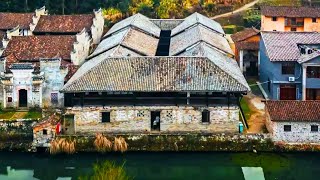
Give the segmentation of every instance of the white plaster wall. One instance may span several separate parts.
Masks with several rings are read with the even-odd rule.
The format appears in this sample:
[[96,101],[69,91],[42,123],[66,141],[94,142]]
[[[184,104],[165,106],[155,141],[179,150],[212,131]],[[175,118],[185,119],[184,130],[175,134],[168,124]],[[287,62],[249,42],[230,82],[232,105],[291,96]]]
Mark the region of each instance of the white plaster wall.
[[[202,112],[204,108],[200,108],[176,106],[143,106],[139,107],[85,107],[83,108],[79,107],[69,108],[66,110],[66,114],[75,114],[75,124],[76,132],[94,133],[95,132],[147,132],[151,131],[151,111],[160,111],[160,132],[170,132],[174,131],[179,132],[209,132],[213,133],[217,132],[227,132],[234,133],[238,132],[239,120],[239,108],[234,106],[228,108],[227,106],[223,107],[219,106],[206,108],[210,111],[210,123],[202,123]],[[110,123],[101,123],[101,112],[106,111],[110,112]]]
[[[320,132],[311,132],[311,125],[318,125],[320,131],[320,123],[318,122],[272,122],[273,135],[273,139],[276,141],[283,141],[291,143],[319,143],[320,141]],[[291,125],[291,132],[284,132],[284,125]]]
[[[64,79],[67,74],[68,70],[66,69],[60,69],[60,66],[61,62],[58,58],[58,60],[51,60],[45,61],[47,60],[41,60],[40,63],[40,71],[44,73],[44,78],[45,80],[42,86],[42,107],[45,108],[63,107],[64,103],[64,97],[63,93],[60,93],[59,90],[63,87],[64,83]],[[57,105],[51,103],[51,93],[58,93],[58,104],[55,104]]]
[[35,106],[32,100],[34,95],[32,91],[32,76],[33,69],[29,70],[11,70],[13,75],[13,83],[12,100],[13,98],[12,106],[16,108],[19,107],[19,90],[23,89],[27,90],[28,105],[26,106],[31,107]]
[[82,65],[89,54],[91,40],[89,34],[84,30],[76,35],[76,41],[73,45],[73,50],[71,53],[71,60],[74,65]]
[[104,20],[103,16],[102,11],[100,8],[98,11],[94,11],[94,14],[95,16],[93,20],[93,25],[91,27],[91,31],[93,42],[91,43],[95,44],[98,44],[100,41],[103,34],[104,24]]

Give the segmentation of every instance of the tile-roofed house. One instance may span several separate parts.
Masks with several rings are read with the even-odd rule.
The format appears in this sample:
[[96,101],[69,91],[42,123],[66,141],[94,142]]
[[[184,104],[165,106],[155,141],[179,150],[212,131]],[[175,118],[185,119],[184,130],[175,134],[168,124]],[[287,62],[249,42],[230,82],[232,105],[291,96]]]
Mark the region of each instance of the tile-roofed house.
[[[224,35],[208,27],[212,22],[193,23],[193,27],[171,37],[171,30],[180,25],[190,23],[190,18],[182,21],[166,20],[151,20],[141,15],[137,15],[117,24],[113,27],[89,58],[69,80],[60,91],[65,95],[66,114],[71,116],[76,125],[75,132],[95,133],[100,132],[132,132],[147,133],[151,131],[172,132],[238,132],[239,120],[239,98],[248,92],[250,88],[232,56],[232,52]],[[155,36],[154,32],[160,35]]]
[[266,49],[266,52],[271,62],[272,61],[297,61],[300,57],[301,53],[298,45],[301,44],[320,44],[320,33],[314,32],[261,32],[261,37]]
[[37,23],[41,15],[46,15],[47,13],[45,7],[41,7],[43,8],[36,9],[34,13],[14,13],[0,12],[0,30],[5,31],[13,29],[17,27],[21,30],[21,35],[25,36],[30,35],[32,35],[32,32],[34,27]]
[[188,29],[183,32],[172,37],[171,36],[170,51],[169,55],[178,55],[183,52],[187,49],[196,44],[200,42],[205,42],[228,54],[233,55],[233,53],[228,42],[225,37],[199,24],[200,25],[193,26],[192,28]]
[[201,24],[202,25],[220,34],[225,34],[223,30],[221,25],[217,22],[196,12],[184,19],[184,21],[178,25],[178,26],[173,29],[172,28],[171,36],[174,36],[182,32],[195,25]]
[[303,7],[287,6],[262,6],[261,9],[261,14],[266,16],[279,17],[317,17],[315,18],[320,17],[320,8],[318,7],[307,7],[301,6]]
[[319,129],[320,121],[320,101],[266,101],[266,106],[267,120],[266,124],[269,131],[272,135],[275,141],[283,141],[287,142],[296,143],[302,142],[307,143],[313,142],[314,143],[319,143],[320,141]]
[[84,28],[91,35],[95,44],[99,42],[103,32],[104,21],[101,10],[98,10],[91,14],[66,15],[53,15],[41,16],[33,32],[34,34],[39,35],[45,35],[49,34],[54,35],[74,35],[81,32]]
[[320,31],[320,26],[319,22],[320,18],[320,7],[308,7],[300,6],[302,7],[284,6],[261,6],[261,31],[288,31],[309,32]]
[[261,32],[260,51],[260,81],[264,83],[262,85],[269,99],[278,100],[320,100],[320,77],[319,73],[320,58],[319,54],[320,50],[320,33],[314,32]]
[[88,55],[90,46],[90,38],[87,32],[83,31],[75,35],[55,35],[33,36],[13,36],[3,53],[0,63],[1,81],[3,96],[1,96],[4,108],[12,107],[17,108],[30,108],[39,107],[43,108],[54,107],[63,107],[63,94],[58,91],[64,84],[75,72],[77,67],[81,65]]
[[160,36],[160,28],[152,22],[151,23],[150,19],[145,16],[141,14],[138,13],[117,23],[106,33],[105,37],[108,36],[109,36],[118,31],[128,27],[137,28],[144,32],[153,36],[158,37]]
[[258,67],[259,55],[258,57],[259,51],[260,31],[257,29],[253,27],[249,28],[246,28],[243,30],[232,35],[231,36],[233,42],[235,46],[235,57],[239,64],[241,71],[247,76],[258,76]]

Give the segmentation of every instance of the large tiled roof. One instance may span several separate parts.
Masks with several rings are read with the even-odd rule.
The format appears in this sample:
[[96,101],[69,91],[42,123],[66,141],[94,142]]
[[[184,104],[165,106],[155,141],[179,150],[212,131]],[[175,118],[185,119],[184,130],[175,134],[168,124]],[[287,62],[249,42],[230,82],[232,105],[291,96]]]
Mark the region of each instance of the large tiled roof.
[[65,33],[76,33],[81,32],[85,27],[89,32],[91,29],[91,25],[92,27],[94,15],[92,14],[84,14],[82,15],[51,15],[41,16],[35,28],[34,32],[44,32]]
[[270,61],[295,61],[299,60],[300,56],[300,51],[298,45],[303,44],[320,44],[320,33],[314,32],[261,32],[261,36],[265,46],[267,55],[269,57]]
[[32,19],[35,14],[33,13],[0,13],[0,29],[3,30],[7,30],[12,29],[18,26],[22,29],[29,29],[29,26],[31,22],[32,24]]
[[75,36],[63,35],[65,36],[16,36],[12,37],[2,55],[7,56],[13,53],[17,59],[25,61],[33,61],[38,60],[44,58],[49,58],[60,57],[63,59],[71,60],[70,54],[73,49],[73,44],[75,41]]
[[204,26],[200,24],[197,25],[192,27],[193,28],[188,29],[181,33],[176,35],[176,36],[171,37],[170,51],[169,55],[177,55],[181,53],[193,45],[200,42],[205,42],[229,54],[233,54],[233,53],[227,40],[223,35],[219,34]]
[[234,42],[238,42],[241,41],[246,40],[246,39],[259,34],[260,32],[259,30],[253,27],[251,28],[246,28],[243,30],[232,35],[231,36],[231,37]]
[[[71,78],[61,90],[63,92],[74,92],[97,91],[158,91],[194,91],[243,92],[249,91],[247,87],[240,83],[206,57],[128,57],[124,58],[109,58],[94,64],[90,71],[82,71],[83,68],[87,68],[85,63],[75,74],[78,78]],[[90,61],[86,63],[91,63]]]
[[150,56],[154,56],[156,53],[157,47],[159,40],[159,39],[144,33],[144,32],[138,30],[131,27],[126,27],[128,28],[123,29],[103,40],[101,42],[95,50],[90,57],[93,57],[104,52],[114,48],[114,47],[119,46],[126,48],[131,51],[133,51],[137,54]]
[[186,18],[185,18],[183,22],[173,29],[172,28],[171,36],[175,36],[175,35],[184,31],[192,26],[199,24],[201,24],[212,30],[217,32],[218,33],[225,34],[223,30],[221,25],[217,22],[196,12]]
[[271,121],[286,121],[284,122],[293,121],[302,121],[315,122],[319,122],[320,120],[320,101],[266,101],[266,107],[268,113],[269,113]]
[[302,7],[276,6],[264,6],[262,7],[261,8],[261,14],[265,16],[286,17],[320,17],[320,8],[316,7]]
[[156,37],[159,37],[161,29],[156,25],[150,21],[150,19],[138,13],[117,23],[114,25],[112,27],[106,34],[105,36],[108,36],[124,28],[128,27],[137,28],[144,32],[148,34],[150,34]]

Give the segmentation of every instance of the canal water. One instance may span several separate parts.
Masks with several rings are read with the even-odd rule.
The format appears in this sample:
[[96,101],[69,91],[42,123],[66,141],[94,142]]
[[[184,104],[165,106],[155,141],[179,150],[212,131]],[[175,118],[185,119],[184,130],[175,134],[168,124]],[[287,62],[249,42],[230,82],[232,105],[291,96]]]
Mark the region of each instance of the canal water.
[[159,179],[163,180],[168,179],[201,180],[199,179],[226,180],[308,180],[320,179],[319,173],[320,171],[320,153],[287,153],[283,154],[267,153],[220,153],[216,152],[208,153],[129,153],[121,154],[113,153],[105,155],[89,153],[70,155],[62,155],[52,156],[43,154],[0,152],[0,180],[30,180],[34,179],[49,180],[64,179],[62,180],[76,179],[80,176],[88,175],[92,172],[92,165],[97,162],[105,161],[106,160],[115,162],[120,165],[124,163],[125,168],[130,176],[134,177],[134,179],[143,179],[147,180],[154,179]]

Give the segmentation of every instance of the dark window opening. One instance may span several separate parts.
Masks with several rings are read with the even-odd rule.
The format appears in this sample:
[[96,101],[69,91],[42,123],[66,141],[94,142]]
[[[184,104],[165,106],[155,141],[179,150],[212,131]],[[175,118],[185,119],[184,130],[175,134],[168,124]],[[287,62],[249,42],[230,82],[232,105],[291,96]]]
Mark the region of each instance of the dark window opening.
[[286,132],[290,132],[291,130],[291,125],[284,125],[284,131]]
[[210,122],[210,111],[206,110],[205,109],[202,113],[202,122],[205,123],[206,123]]
[[46,129],[43,129],[43,135],[47,135],[48,134]]
[[291,30],[292,31],[294,32],[297,31],[297,28],[292,27]]
[[311,132],[318,132],[318,125],[311,125]]
[[101,121],[102,123],[106,123],[110,122],[110,112],[101,112]]
[[58,93],[51,93],[51,103],[54,104],[58,104]]
[[156,131],[160,131],[160,111],[151,111],[151,130]]
[[272,17],[272,21],[277,21],[277,17]]
[[312,22],[315,23],[317,22],[317,18],[312,18]]
[[28,101],[27,103],[28,98],[27,94],[27,90],[23,89],[20,89],[19,92],[19,107],[27,107]]
[[169,30],[163,30],[160,32],[160,36],[157,49],[156,54],[156,56],[169,56],[169,52],[171,36],[171,31]]
[[8,102],[12,102],[12,97],[8,97]]
[[307,78],[320,78],[320,67],[316,66],[308,66],[307,69]]
[[282,66],[282,74],[294,74],[295,72],[295,64],[293,63],[283,63]]

